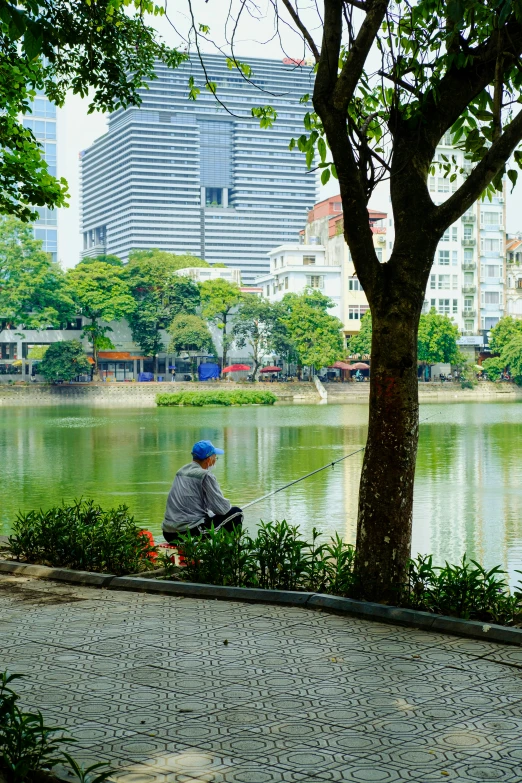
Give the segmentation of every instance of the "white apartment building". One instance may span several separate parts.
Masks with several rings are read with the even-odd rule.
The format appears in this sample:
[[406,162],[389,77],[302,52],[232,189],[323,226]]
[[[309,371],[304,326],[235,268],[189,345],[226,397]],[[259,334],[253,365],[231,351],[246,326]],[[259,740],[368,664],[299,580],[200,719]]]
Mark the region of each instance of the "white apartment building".
[[341,301],[341,263],[320,244],[307,244],[297,243],[280,245],[269,253],[270,265],[270,273],[257,278],[256,285],[261,288],[264,296],[272,302],[280,301],[286,293],[301,294],[306,288],[319,290],[333,301],[335,306],[328,312],[340,319],[342,314]]
[[514,236],[507,237],[506,246],[506,314],[516,318],[522,318],[522,234],[518,234]]

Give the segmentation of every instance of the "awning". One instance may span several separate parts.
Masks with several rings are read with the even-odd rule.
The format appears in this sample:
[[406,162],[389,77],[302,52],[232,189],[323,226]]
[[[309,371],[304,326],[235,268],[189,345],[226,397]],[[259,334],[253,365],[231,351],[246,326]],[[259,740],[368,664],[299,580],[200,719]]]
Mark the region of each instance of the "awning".
[[142,356],[134,356],[127,352],[103,351],[98,352],[98,358],[105,361],[129,361],[147,358]]
[[329,366],[329,370],[331,368],[333,369],[348,370],[352,369],[352,365],[346,363],[341,361],[336,361],[333,365]]

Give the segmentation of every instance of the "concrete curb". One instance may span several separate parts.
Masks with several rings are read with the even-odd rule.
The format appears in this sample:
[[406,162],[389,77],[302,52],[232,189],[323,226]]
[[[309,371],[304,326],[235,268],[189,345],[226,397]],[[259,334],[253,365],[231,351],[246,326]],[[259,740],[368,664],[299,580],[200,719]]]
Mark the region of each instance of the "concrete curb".
[[95,586],[113,590],[131,591],[199,598],[205,598],[299,607],[329,612],[437,632],[507,644],[522,646],[522,629],[432,614],[425,612],[329,595],[292,591],[219,586],[203,584],[152,579],[144,577],[118,577],[113,575],[78,571],[0,560],[0,573],[15,574],[76,584]]
[[0,560],[0,573],[5,573],[19,575],[42,579],[46,579],[83,585],[97,586],[101,587],[108,586],[115,577],[110,574],[105,574],[72,570],[61,568],[53,568],[40,565],[21,563],[10,561]]

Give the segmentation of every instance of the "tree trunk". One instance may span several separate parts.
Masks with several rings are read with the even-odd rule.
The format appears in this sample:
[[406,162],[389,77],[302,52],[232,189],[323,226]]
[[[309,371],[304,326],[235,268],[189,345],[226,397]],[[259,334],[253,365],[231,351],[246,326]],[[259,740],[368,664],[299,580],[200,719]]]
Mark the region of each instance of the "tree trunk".
[[93,378],[96,382],[100,380],[99,376],[98,365],[98,353],[97,340],[96,319],[94,318],[90,321],[93,328],[92,333],[93,355],[94,367],[93,374]]
[[222,320],[223,324],[222,353],[222,371],[226,367],[227,355],[227,339],[226,341],[227,335],[227,314],[223,313]]
[[357,558],[356,569],[358,594],[368,600],[395,603],[401,585],[405,583],[408,560],[410,556],[413,494],[418,435],[417,333],[420,313],[415,307],[390,308],[389,304],[372,309],[372,341],[369,420],[368,436],[360,482],[357,539]]

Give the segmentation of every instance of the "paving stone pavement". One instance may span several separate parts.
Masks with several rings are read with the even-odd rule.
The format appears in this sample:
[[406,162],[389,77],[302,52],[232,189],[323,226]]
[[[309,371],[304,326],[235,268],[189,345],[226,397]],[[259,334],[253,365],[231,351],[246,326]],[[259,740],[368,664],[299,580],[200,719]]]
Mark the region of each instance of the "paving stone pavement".
[[102,590],[3,576],[0,580],[0,669],[28,674],[18,685],[23,707],[42,710],[49,723],[66,726],[78,742],[67,749],[84,764],[107,760],[114,769],[113,779],[125,783],[318,783],[329,781],[384,783],[444,781],[522,783],[522,649],[298,609]]

